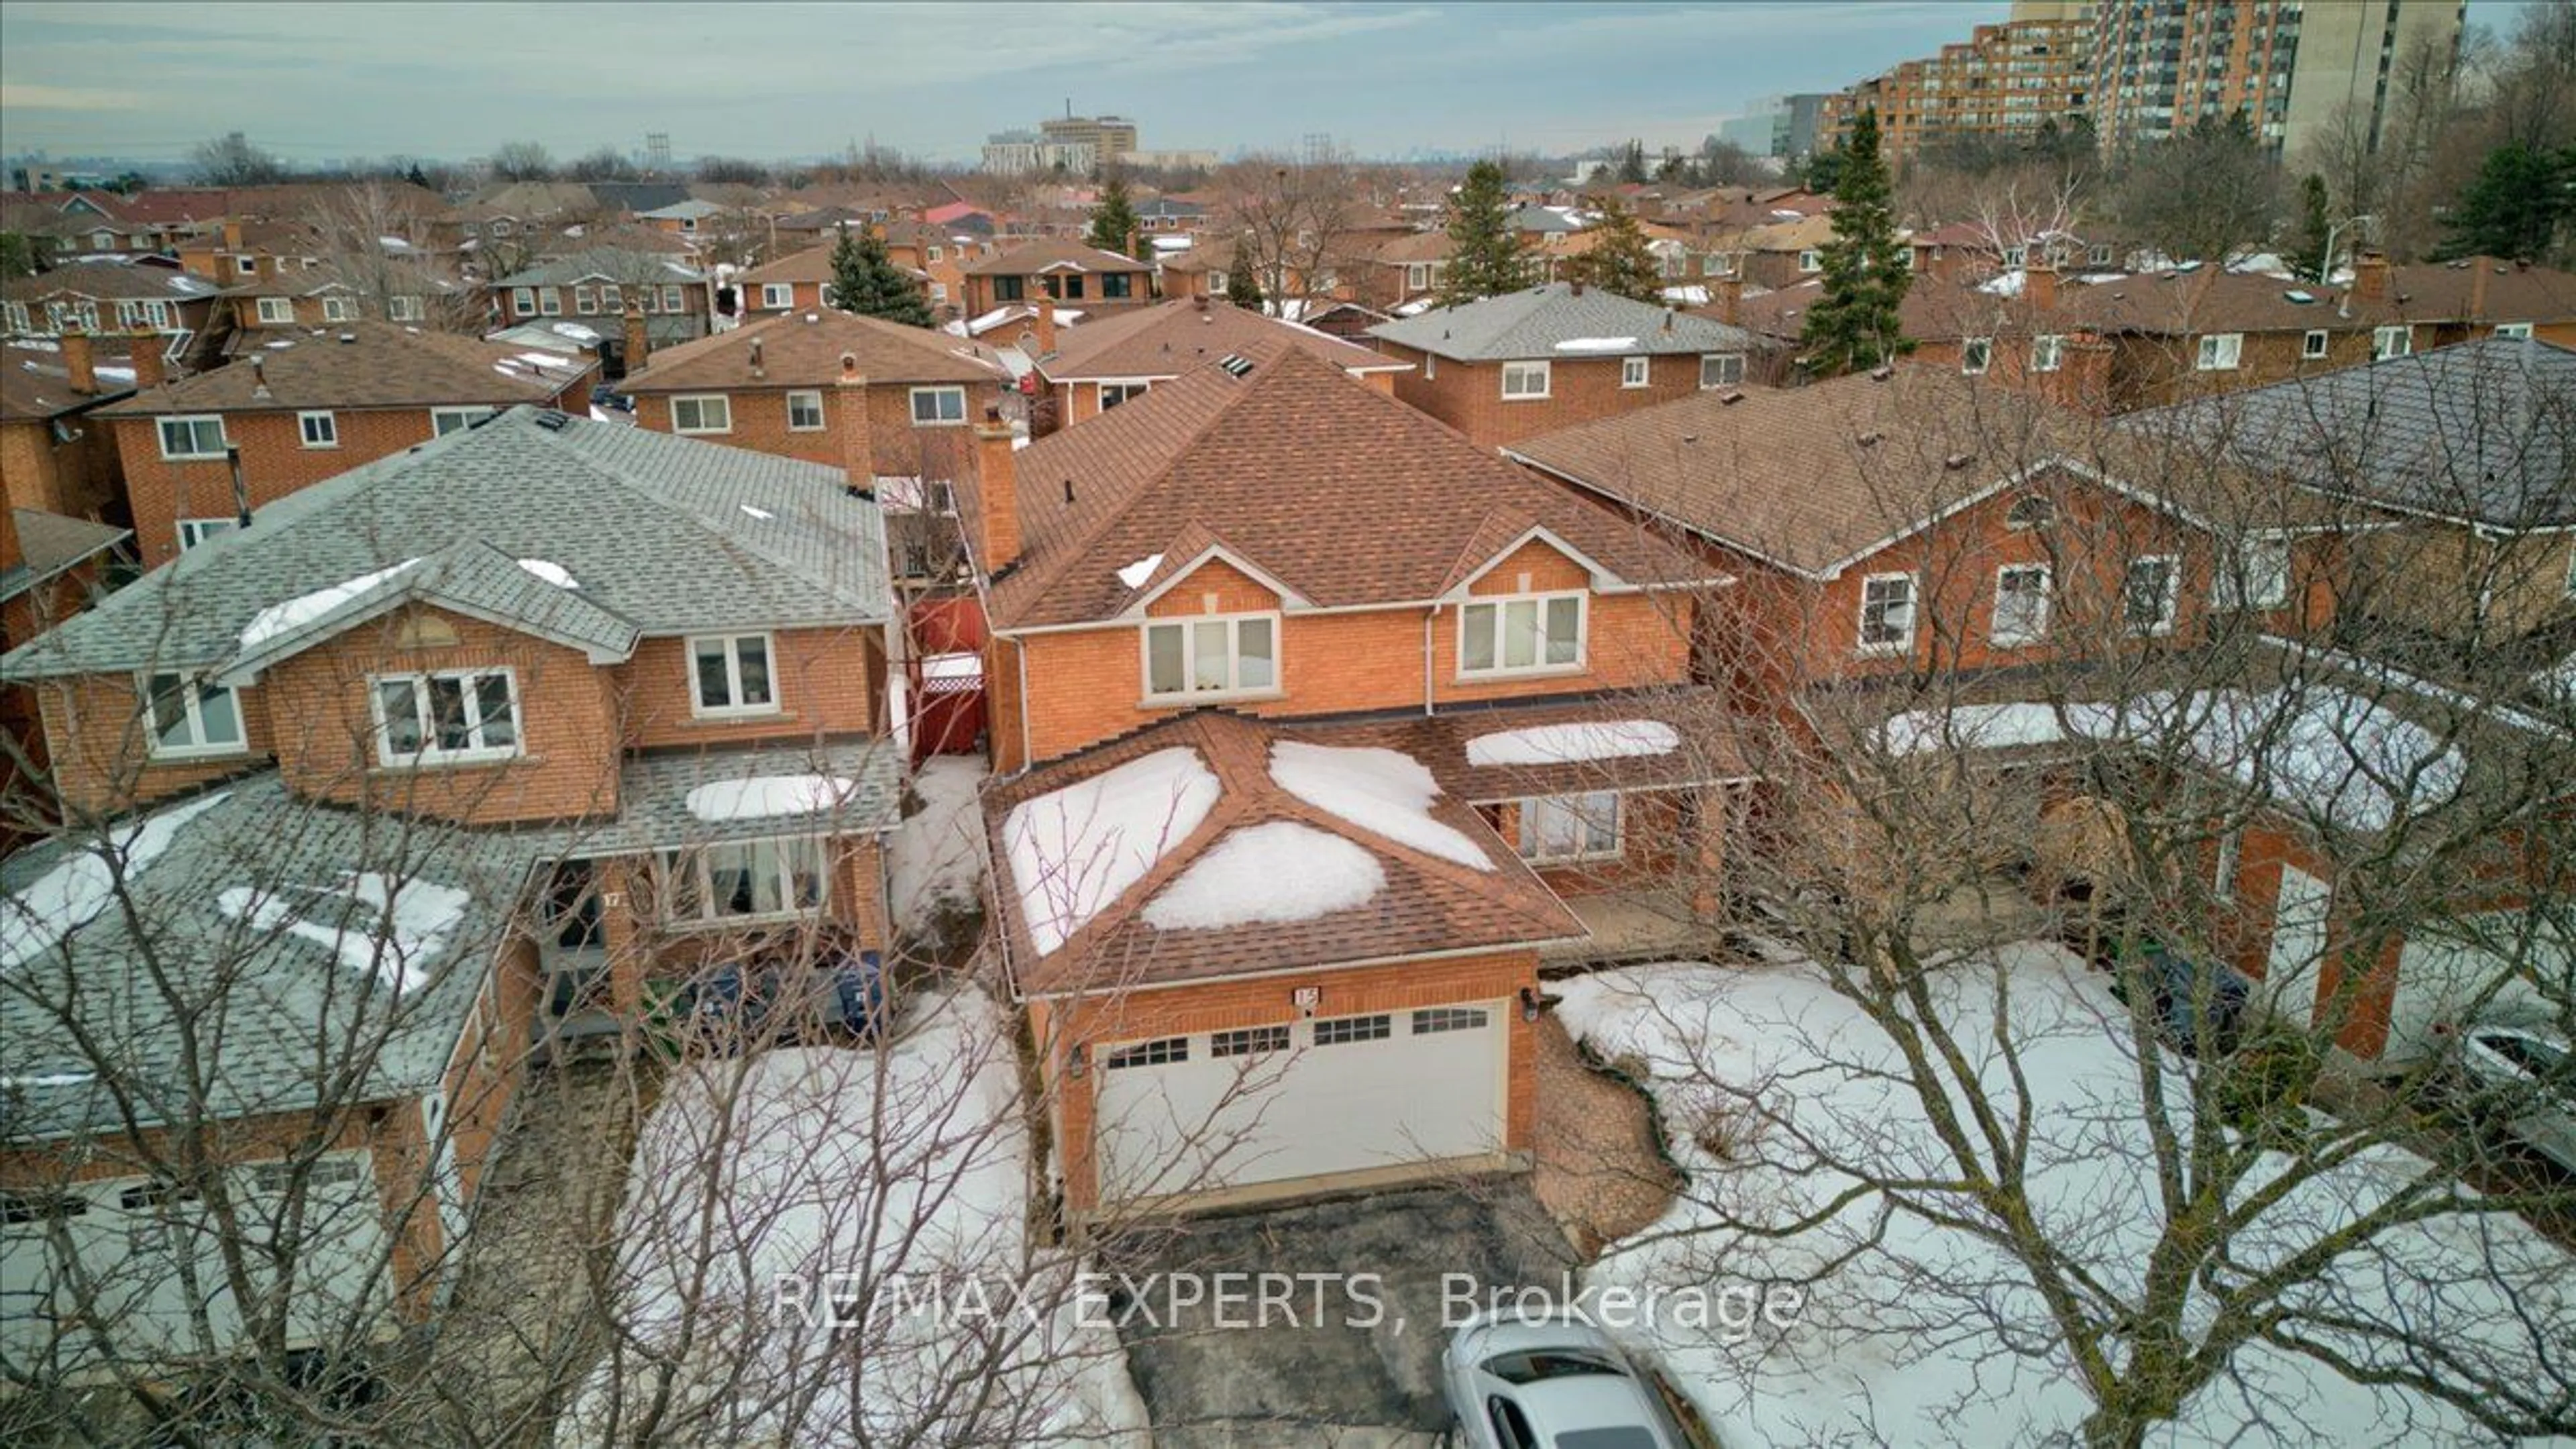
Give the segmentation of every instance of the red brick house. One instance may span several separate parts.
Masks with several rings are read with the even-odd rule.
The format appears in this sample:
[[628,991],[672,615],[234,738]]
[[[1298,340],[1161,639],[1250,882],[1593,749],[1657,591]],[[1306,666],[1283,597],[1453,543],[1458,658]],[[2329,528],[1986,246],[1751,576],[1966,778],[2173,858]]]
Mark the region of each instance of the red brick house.
[[1069,425],[1100,413],[1194,368],[1218,365],[1223,359],[1276,340],[1324,359],[1381,392],[1393,394],[1396,378],[1409,366],[1371,349],[1220,301],[1195,296],[1114,315],[1059,334],[1054,349],[1032,359],[1042,385],[1053,396],[1060,425]]
[[1042,295],[1088,316],[1153,302],[1153,268],[1130,257],[1098,250],[1071,238],[1042,238],[985,255],[960,268],[965,290],[961,311],[976,318],[1005,307],[1032,303]]

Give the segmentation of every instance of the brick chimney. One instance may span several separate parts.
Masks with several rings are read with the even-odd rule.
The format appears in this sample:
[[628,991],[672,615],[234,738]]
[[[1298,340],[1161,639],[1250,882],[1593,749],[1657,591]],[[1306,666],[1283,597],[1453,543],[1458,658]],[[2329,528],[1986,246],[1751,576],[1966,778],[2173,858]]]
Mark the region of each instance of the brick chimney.
[[129,353],[135,376],[136,391],[145,391],[162,385],[167,379],[164,351],[166,341],[160,334],[149,329],[139,329],[129,334]]
[[1021,526],[1017,511],[1015,458],[1012,431],[1001,419],[998,407],[987,406],[983,422],[975,428],[981,561],[988,577],[1016,561],[1022,550]]
[[86,330],[74,324],[65,327],[60,334],[60,345],[70,388],[75,393],[87,395],[98,391],[93,340]]
[[2387,302],[2390,297],[2390,267],[2385,252],[2369,250],[2358,254],[2354,263],[2353,295],[2367,302]]
[[2060,278],[2057,268],[2045,262],[2031,264],[2025,268],[2024,296],[2030,307],[2039,312],[2054,312],[2059,304]]
[[1740,326],[1744,281],[1739,270],[1723,274],[1709,279],[1709,288],[1717,319],[1728,326]]
[[1051,355],[1056,350],[1056,299],[1041,289],[1035,301],[1036,313],[1035,337],[1039,356]]
[[853,487],[865,489],[874,487],[871,423],[868,407],[868,376],[859,370],[855,353],[843,352],[840,358],[840,368],[835,384],[840,396],[836,407],[846,481]]
[[639,305],[629,304],[625,310],[623,321],[625,346],[624,368],[631,375],[643,367],[649,354],[649,344],[645,317]]

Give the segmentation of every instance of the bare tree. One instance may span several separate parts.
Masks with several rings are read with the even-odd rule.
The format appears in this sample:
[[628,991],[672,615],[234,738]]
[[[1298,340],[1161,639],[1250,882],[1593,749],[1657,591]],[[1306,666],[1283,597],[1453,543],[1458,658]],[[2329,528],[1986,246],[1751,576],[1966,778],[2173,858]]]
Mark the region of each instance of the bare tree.
[[495,178],[506,181],[542,181],[552,179],[555,174],[555,165],[548,149],[538,142],[521,140],[506,143],[496,149],[488,160],[489,171]]
[[211,186],[246,186],[271,184],[285,179],[289,173],[285,163],[274,154],[250,142],[243,133],[237,131],[199,143],[191,152],[190,167],[198,183]]
[[565,164],[563,171],[564,178],[579,181],[626,181],[636,179],[639,173],[632,161],[614,146],[604,144]]
[[1284,156],[1251,156],[1221,169],[1216,184],[1229,195],[1223,213],[1226,227],[1250,253],[1266,297],[1276,303],[1328,293],[1322,282],[1357,261],[1342,255],[1348,221],[1356,205],[1356,178],[1348,162],[1339,159],[1311,162]]

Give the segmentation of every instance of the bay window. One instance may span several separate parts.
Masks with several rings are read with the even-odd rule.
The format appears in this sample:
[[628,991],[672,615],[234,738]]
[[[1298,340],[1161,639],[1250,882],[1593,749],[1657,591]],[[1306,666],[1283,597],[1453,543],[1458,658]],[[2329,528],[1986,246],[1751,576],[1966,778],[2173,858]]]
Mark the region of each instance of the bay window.
[[1585,596],[1579,592],[1476,600],[1461,607],[1459,674],[1470,677],[1577,668],[1584,659]]

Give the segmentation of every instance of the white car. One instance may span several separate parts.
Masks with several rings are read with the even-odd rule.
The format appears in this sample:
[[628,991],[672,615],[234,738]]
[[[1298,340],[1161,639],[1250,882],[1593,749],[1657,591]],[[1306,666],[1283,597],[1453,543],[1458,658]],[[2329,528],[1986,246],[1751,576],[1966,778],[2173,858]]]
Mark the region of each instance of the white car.
[[2569,1171],[2576,1171],[2576,1078],[2567,1041],[2549,1031],[2502,1025],[2473,1026],[2461,1036],[2459,1064],[2475,1090],[2496,1092],[2511,1099],[2512,1108],[2498,1111],[2497,1117],[2513,1135]]
[[1686,1441],[1652,1386],[1598,1327],[1571,1317],[1526,1317],[1507,1313],[1479,1315],[1454,1330],[1444,1357],[1443,1387],[1460,1425],[1462,1442],[1477,1449],[1686,1449]]

